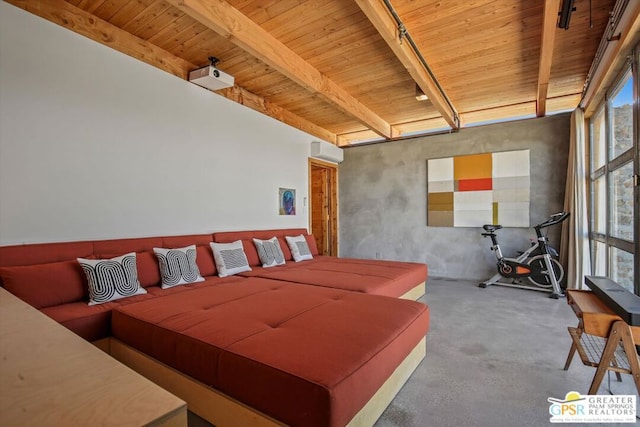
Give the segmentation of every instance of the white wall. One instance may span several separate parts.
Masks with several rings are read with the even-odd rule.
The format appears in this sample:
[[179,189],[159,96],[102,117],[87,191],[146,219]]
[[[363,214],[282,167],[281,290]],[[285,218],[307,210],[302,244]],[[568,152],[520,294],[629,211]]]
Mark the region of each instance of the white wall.
[[[307,198],[309,145],[313,137],[5,3],[0,2],[0,245],[20,243],[199,233],[214,231],[308,226],[308,214],[303,202]],[[288,187],[297,189],[297,216],[278,216],[278,187]]]

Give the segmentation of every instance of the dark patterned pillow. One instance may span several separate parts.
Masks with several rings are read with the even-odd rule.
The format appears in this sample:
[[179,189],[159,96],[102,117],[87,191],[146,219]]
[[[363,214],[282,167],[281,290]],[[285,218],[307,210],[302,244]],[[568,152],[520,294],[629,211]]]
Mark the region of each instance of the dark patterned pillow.
[[285,264],[285,259],[277,237],[274,237],[268,240],[253,239],[257,251],[264,268],[266,268]]
[[314,258],[309,248],[307,241],[303,235],[298,236],[285,236],[287,242],[291,251],[294,261],[297,262],[305,260],[310,260]]
[[219,277],[224,277],[247,271],[251,271],[246,255],[244,252],[241,239],[231,243],[219,243],[211,242],[210,245],[211,246]]
[[136,260],[136,254],[133,252],[121,256],[109,259],[91,259],[77,258],[77,259],[86,275],[88,281],[89,293],[89,305],[96,305],[135,295],[146,294],[146,290],[142,288],[138,279]]
[[156,248],[152,248],[158,259],[162,281],[161,287],[165,289],[184,284],[199,282],[205,281],[201,275],[196,262],[196,246],[192,245],[187,247],[174,249]]

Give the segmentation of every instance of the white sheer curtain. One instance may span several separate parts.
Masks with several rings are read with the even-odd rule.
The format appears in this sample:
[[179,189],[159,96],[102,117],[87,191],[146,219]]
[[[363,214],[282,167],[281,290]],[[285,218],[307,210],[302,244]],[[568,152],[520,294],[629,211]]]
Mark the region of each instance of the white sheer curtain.
[[567,288],[582,288],[584,283],[584,276],[591,274],[591,265],[589,247],[587,205],[587,190],[588,180],[586,174],[586,147],[584,111],[578,107],[571,115],[570,146],[564,204],[564,210],[571,214],[562,226],[560,261],[566,268],[566,278]]

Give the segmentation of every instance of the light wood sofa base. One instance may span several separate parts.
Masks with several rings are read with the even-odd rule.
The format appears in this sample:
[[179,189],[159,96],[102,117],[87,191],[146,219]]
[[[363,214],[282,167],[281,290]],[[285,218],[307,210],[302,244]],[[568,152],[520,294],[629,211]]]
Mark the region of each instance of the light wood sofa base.
[[416,301],[425,294],[426,290],[426,282],[422,282],[401,296],[399,297],[402,299],[406,299]]
[[426,336],[422,339],[407,356],[361,410],[355,416],[347,425],[349,427],[370,427],[375,423],[403,386],[415,370],[426,355]]
[[[245,426],[249,425],[258,427],[283,426],[280,422],[174,369],[127,345],[114,338],[111,338],[94,343],[107,352],[114,358],[185,401],[189,410],[218,427]],[[350,427],[370,426],[374,424],[426,355],[426,338],[423,338],[369,401],[354,417],[349,423]]]

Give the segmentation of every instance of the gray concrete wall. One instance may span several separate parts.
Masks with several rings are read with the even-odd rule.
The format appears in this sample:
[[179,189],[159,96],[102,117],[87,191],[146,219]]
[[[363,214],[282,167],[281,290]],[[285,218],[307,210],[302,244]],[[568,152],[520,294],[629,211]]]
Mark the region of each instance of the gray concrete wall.
[[[402,141],[351,147],[345,150],[345,159],[339,170],[339,252],[342,257],[373,258],[422,262],[428,264],[430,276],[484,280],[495,274],[495,257],[490,248],[490,241],[481,236],[481,228],[428,227],[426,223],[426,203],[427,159],[473,154],[525,149],[530,149],[531,185],[530,224],[535,225],[563,208],[569,142],[570,114],[462,129],[457,133],[431,136]],[[508,228],[499,231],[499,241],[506,256],[515,256],[518,250],[525,250],[535,232],[530,228]],[[560,225],[548,229],[552,245],[559,248]]]

